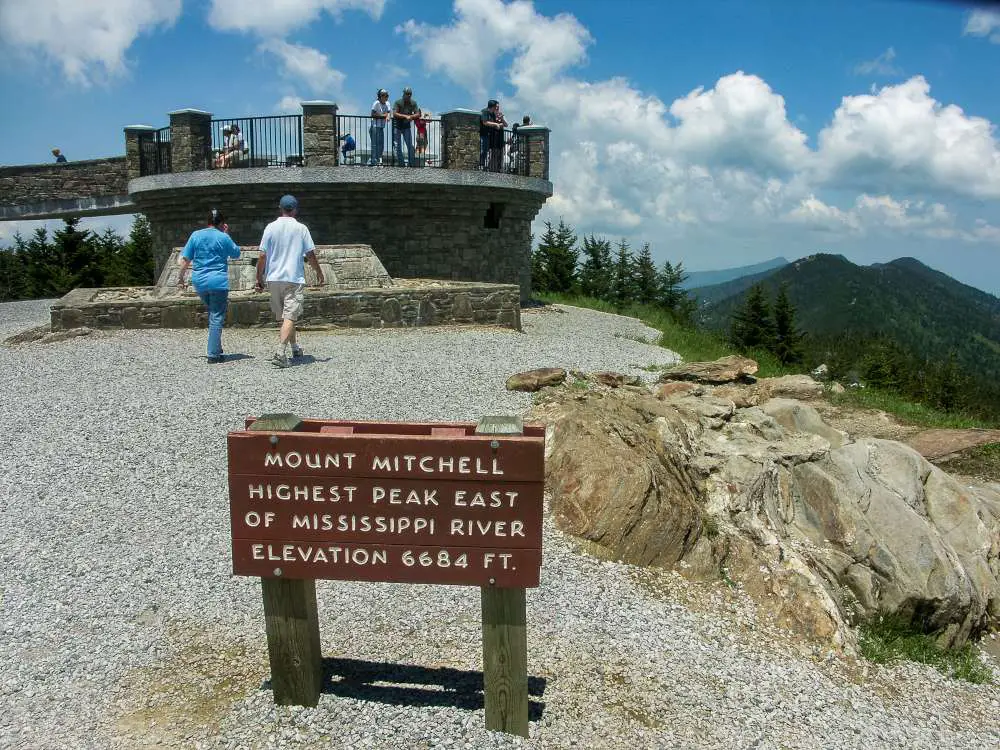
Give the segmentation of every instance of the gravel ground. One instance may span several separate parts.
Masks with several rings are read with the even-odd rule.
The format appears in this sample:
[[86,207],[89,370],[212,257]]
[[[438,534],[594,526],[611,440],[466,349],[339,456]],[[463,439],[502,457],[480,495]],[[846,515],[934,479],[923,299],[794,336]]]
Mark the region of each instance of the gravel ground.
[[[349,748],[691,748],[994,748],[1000,745],[1000,686],[956,682],[922,666],[873,667],[810,651],[758,619],[751,604],[723,586],[696,586],[667,571],[646,571],[588,556],[546,521],[542,586],[528,592],[529,666],[533,687],[531,739],[510,738],[483,730],[479,596],[475,588],[317,582],[321,627],[330,680],[317,708],[276,708],[271,701],[259,582],[231,576],[224,436],[249,414],[288,411],[312,417],[417,420],[475,419],[482,414],[524,412],[531,398],[503,390],[503,380],[512,372],[544,365],[647,373],[634,367],[671,361],[672,353],[644,342],[656,333],[627,318],[567,308],[524,313],[525,333],[482,329],[303,333],[300,341],[315,361],[278,372],[265,364],[275,338],[274,331],[226,331],[225,349],[249,356],[211,368],[204,363],[204,331],[106,332],[55,344],[0,347],[0,425],[0,748],[133,748],[153,745],[200,748],[338,747]],[[47,321],[47,302],[0,304],[0,338]]]

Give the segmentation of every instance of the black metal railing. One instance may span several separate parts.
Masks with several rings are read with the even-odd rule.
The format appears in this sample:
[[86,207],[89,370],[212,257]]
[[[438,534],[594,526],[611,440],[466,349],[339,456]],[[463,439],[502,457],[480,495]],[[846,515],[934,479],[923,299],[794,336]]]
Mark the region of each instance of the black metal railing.
[[480,141],[480,157],[479,168],[484,171],[524,175],[528,175],[528,163],[526,143],[526,139],[515,130],[490,130],[485,137],[485,144],[482,135]]
[[139,137],[140,176],[159,174],[165,174],[171,172],[171,152],[170,127],[168,126]]
[[[373,120],[370,116],[356,115],[338,115],[337,120],[338,147],[341,153],[339,163],[343,165],[363,165],[437,167],[441,166],[441,120],[432,118],[411,121],[409,130],[396,126],[391,122]],[[412,143],[412,158],[409,147]],[[397,140],[399,151],[397,155]]]
[[[211,150],[207,169],[252,167],[280,167],[303,166],[302,131],[302,115],[278,115],[261,117],[213,119],[211,123]],[[235,126],[239,129],[235,132],[223,133],[227,128],[231,129]]]

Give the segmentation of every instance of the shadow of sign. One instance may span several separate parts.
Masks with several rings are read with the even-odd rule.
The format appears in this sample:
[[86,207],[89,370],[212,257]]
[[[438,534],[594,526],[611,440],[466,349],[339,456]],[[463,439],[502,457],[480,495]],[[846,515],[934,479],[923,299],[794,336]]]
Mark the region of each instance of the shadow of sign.
[[[483,672],[445,668],[435,668],[343,658],[324,657],[322,661],[323,678],[322,693],[394,705],[417,706],[453,707],[465,710],[484,709]],[[540,700],[547,684],[545,678],[528,676],[529,721],[540,721],[546,704]],[[270,679],[262,684],[262,689],[271,689]]]

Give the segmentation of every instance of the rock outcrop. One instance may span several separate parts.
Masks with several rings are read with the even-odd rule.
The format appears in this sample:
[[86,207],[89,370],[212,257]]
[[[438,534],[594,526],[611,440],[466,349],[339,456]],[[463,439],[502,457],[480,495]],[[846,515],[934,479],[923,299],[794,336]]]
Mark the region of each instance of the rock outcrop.
[[[641,388],[550,389],[534,415],[549,421],[547,480],[553,515],[562,529],[606,547],[618,558],[635,564],[673,567],[693,578],[724,577],[738,583],[784,626],[829,643],[851,647],[851,623],[883,615],[896,615],[937,636],[943,645],[956,646],[1000,624],[1000,494],[995,487],[965,487],[902,443],[866,438],[853,439],[826,424],[809,404],[771,395],[814,392],[806,383],[771,383],[762,378],[737,400],[732,385]],[[743,378],[752,368],[724,363],[734,378]],[[715,378],[720,369],[703,368]]]

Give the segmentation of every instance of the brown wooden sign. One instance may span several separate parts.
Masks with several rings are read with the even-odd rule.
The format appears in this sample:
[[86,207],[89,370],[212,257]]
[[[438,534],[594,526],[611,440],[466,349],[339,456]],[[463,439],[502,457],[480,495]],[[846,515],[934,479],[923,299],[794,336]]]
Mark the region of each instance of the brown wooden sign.
[[532,588],[539,585],[544,471],[544,428],[525,424],[523,435],[476,435],[476,423],[402,423],[302,420],[297,431],[248,430],[228,433],[230,505],[234,574],[273,578],[408,582]]

